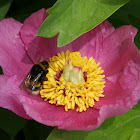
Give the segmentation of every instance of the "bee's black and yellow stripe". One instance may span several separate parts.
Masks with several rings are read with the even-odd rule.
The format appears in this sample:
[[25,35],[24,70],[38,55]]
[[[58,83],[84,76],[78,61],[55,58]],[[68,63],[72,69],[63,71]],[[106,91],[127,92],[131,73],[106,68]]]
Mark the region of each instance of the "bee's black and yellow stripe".
[[31,89],[29,90],[35,91],[39,90],[41,86],[43,81],[46,80],[47,80],[46,75],[48,73],[48,69],[49,65],[47,61],[41,61],[43,62],[38,62],[35,64],[33,66],[30,72],[25,81],[26,88]]
[[45,66],[40,62],[38,62],[34,65],[38,65],[44,70],[46,70]]

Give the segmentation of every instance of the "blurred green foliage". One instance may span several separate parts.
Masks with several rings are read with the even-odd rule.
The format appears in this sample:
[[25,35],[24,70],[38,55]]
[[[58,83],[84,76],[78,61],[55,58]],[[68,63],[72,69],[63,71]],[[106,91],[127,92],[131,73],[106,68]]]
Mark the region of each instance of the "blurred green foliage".
[[12,0],[0,0],[0,20],[4,18],[9,9],[10,6],[12,2]]

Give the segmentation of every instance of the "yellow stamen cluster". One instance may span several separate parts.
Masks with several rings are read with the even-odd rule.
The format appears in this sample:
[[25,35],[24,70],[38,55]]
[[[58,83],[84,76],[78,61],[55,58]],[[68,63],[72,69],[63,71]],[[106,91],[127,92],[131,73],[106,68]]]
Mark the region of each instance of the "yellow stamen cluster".
[[[65,106],[65,111],[68,111],[68,109],[75,109],[76,107],[76,111],[79,112],[86,111],[88,107],[93,107],[95,101],[99,101],[99,97],[104,97],[103,93],[103,89],[105,86],[105,81],[102,79],[106,76],[101,74],[104,72],[101,67],[97,67],[101,64],[99,63],[96,64],[94,59],[91,57],[88,61],[87,57],[81,57],[81,54],[78,52],[72,52],[66,51],[66,53],[62,52],[61,54],[59,53],[51,58],[49,64],[49,72],[46,76],[48,79],[48,81],[44,81],[43,84],[41,91],[40,89],[40,94],[42,98],[52,104],[61,105]],[[69,73],[65,76],[64,72],[67,73],[67,69],[72,69],[72,73],[73,73],[74,70],[74,75]],[[70,80],[64,80],[67,79],[67,75],[74,78],[74,82]],[[76,83],[75,80],[75,75],[76,75],[79,74],[80,80],[76,80]],[[58,73],[62,73],[58,80],[55,78]],[[77,70],[75,67],[79,66],[80,70]]]

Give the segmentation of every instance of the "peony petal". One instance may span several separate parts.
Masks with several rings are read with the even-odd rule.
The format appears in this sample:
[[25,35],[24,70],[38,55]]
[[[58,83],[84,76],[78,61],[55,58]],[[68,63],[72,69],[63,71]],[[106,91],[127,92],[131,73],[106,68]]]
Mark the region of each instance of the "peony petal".
[[46,12],[46,11],[44,8],[34,13],[24,21],[23,25],[20,31],[21,37],[26,47],[27,50],[29,46],[29,44],[34,40],[32,39],[36,38],[36,35],[39,29],[39,28],[48,15]]
[[[48,38],[36,37],[32,42],[32,44],[30,44],[30,48],[28,50],[28,55],[31,56],[33,61],[36,62],[40,57],[44,58],[48,57],[46,58],[53,57],[51,56],[58,54],[56,53],[60,53],[63,51],[65,52],[66,50],[75,51],[80,51],[82,55],[82,56],[86,56],[89,58],[93,56],[94,56],[94,58],[98,57],[97,53],[94,52],[100,51],[99,48],[100,45],[102,48],[102,43],[103,39],[107,37],[109,35],[114,31],[114,27],[107,21],[104,21],[104,22],[95,28],[95,30],[92,30],[87,33],[86,33],[71,43],[64,47],[60,48],[57,47],[57,36],[54,37],[49,39]],[[89,49],[91,49],[90,51],[89,53]]]
[[14,96],[15,92],[17,92],[17,87],[18,87],[16,83],[17,83],[17,76],[13,76],[9,77],[9,76],[0,75],[0,90],[1,88],[0,93],[0,106],[4,108],[8,109],[12,111],[16,114],[26,119],[31,119],[26,113],[23,107],[23,106],[18,99]]
[[136,60],[140,62],[140,56],[137,48],[133,42],[134,40],[134,36],[136,35],[137,29],[131,26],[123,26],[115,30],[110,36],[109,36],[104,40],[103,45],[102,52],[101,50],[99,55],[100,55],[99,59],[96,61],[101,63],[100,67],[101,66],[105,72],[105,75],[108,77],[121,71],[124,67],[131,59],[135,61],[137,61]]
[[25,49],[24,51],[24,46],[21,40],[19,35],[19,31],[22,25],[22,24],[15,20],[10,18],[11,19],[5,19],[1,21],[0,22],[0,57],[0,64],[2,67],[3,71],[5,75],[16,75],[21,77],[29,72],[29,68],[28,64],[29,64],[33,63],[31,61],[26,54]]
[[46,125],[54,126],[58,126],[59,129],[76,130],[90,130],[86,127],[89,125],[94,125],[94,129],[96,127],[97,121],[99,114],[99,113],[98,109],[94,109],[94,108],[89,109],[85,112],[80,113],[75,111],[76,110],[70,110],[67,112],[64,111],[64,107],[60,106],[52,105],[47,102],[37,100],[29,98],[28,96],[18,95],[17,96],[17,97],[24,106],[24,110],[25,109],[27,114],[35,120]]
[[[124,108],[126,107],[116,104],[114,105],[106,105],[102,106],[99,113],[100,115],[98,119],[98,122],[97,127],[99,127],[104,121],[106,119],[114,116],[121,115],[127,112],[128,110],[129,112],[129,108]],[[92,127],[93,126],[88,126],[92,128],[90,129],[93,130]]]
[[102,51],[102,46],[104,39],[110,35],[111,33],[115,31],[115,28],[106,20],[103,22],[95,28],[81,36],[81,38],[80,36],[78,41],[77,39],[74,43],[73,41],[74,47],[72,47],[77,49],[77,46],[82,46],[79,50],[83,57],[86,56],[87,56],[88,60],[91,56],[92,57],[96,60],[97,60],[99,56],[101,51]]
[[95,107],[99,109],[100,108],[105,105],[113,105],[117,104],[125,107],[131,109],[133,106],[137,104],[140,98],[140,74],[139,76],[140,70],[140,66],[136,64],[131,61],[130,61],[127,66],[126,65],[122,72],[119,73],[110,77],[107,77],[106,80],[106,86],[104,90],[104,95],[106,95],[102,98],[100,98],[99,103],[98,101],[95,105]]
[[[54,55],[63,51],[65,52],[67,50],[73,51],[77,51],[79,50],[82,54],[82,56],[87,56],[88,58],[94,55],[96,57],[97,57],[97,53],[95,53],[95,49],[97,52],[99,49],[99,45],[102,47],[101,45],[103,40],[108,36],[115,30],[114,28],[107,20],[102,23],[94,29],[85,34],[81,36],[77,39],[71,43],[66,46],[62,48],[57,48],[57,36],[54,37],[49,39],[47,38],[40,37],[36,37],[36,34],[41,24],[46,16],[45,9],[43,9],[33,14],[28,18],[26,19],[22,28],[21,29],[20,33],[27,50],[28,50],[28,55],[31,56],[34,63],[41,57],[44,58],[48,58],[53,56]],[[37,22],[35,21],[39,22],[37,24],[33,24]],[[92,48],[90,52],[89,51],[90,48]]]
[[90,108],[85,112],[80,113],[75,111],[76,110],[70,110],[67,112],[64,111],[64,108],[59,106],[57,107],[46,102],[45,102],[34,100],[31,99],[26,96],[19,95],[18,97],[20,101],[21,102],[22,102],[27,113],[27,114],[35,120],[46,125],[54,126],[58,126],[59,129],[65,129],[70,131],[73,130],[82,130],[89,131],[98,128],[106,118],[112,117],[117,115],[121,115],[129,110],[129,108],[124,108],[126,107],[117,104],[113,105],[105,105],[100,108],[100,110],[94,108]]

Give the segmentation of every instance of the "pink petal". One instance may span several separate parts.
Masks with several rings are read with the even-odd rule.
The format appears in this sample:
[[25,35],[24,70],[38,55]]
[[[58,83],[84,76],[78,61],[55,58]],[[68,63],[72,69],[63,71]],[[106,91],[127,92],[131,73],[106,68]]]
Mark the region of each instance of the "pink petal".
[[[71,43],[64,47],[60,48],[57,47],[57,36],[54,37],[49,39],[47,38],[37,37],[33,40],[31,44],[30,45],[29,43],[30,47],[28,50],[29,57],[30,55],[35,63],[41,56],[43,58],[47,58],[52,57],[52,56],[58,54],[56,53],[60,53],[63,51],[65,52],[66,50],[75,51],[80,51],[82,55],[83,56],[87,56],[89,59],[91,56],[98,57],[97,53],[94,53],[100,50],[99,49],[99,45],[102,47],[101,45],[103,40],[114,31],[114,27],[112,27],[112,25],[107,21],[105,21],[97,27],[96,26],[95,30],[92,30],[87,33],[86,33]],[[89,53],[89,49],[91,49],[90,51]]]
[[122,72],[121,72],[117,74],[106,78],[106,86],[103,94],[106,95],[102,98],[100,98],[99,103],[98,101],[95,105],[95,107],[99,109],[100,108],[105,105],[113,105],[117,104],[125,107],[130,109],[135,105],[137,104],[140,98],[140,74],[139,76],[140,70],[140,66],[136,64],[131,61],[128,64],[128,66],[126,65]]
[[[98,119],[98,122],[97,127],[98,127],[103,123],[105,119],[115,116],[124,114],[125,113],[130,109],[128,108],[124,108],[126,107],[116,104],[114,105],[106,105],[102,106],[99,113],[100,115]],[[90,127],[89,125],[90,130],[93,130],[91,125]]]
[[67,112],[64,111],[64,107],[60,106],[52,105],[47,102],[41,101],[35,99],[31,99],[31,98],[25,95],[17,95],[17,97],[22,103],[27,114],[35,120],[46,125],[54,126],[58,126],[59,129],[76,130],[90,130],[86,128],[88,127],[86,126],[93,125],[94,125],[94,129],[96,127],[97,121],[99,114],[99,113],[98,109],[94,109],[94,108],[89,109],[85,112],[80,113],[75,111],[76,110],[70,110]]
[[137,29],[131,26],[123,26],[115,30],[110,36],[109,36],[105,39],[103,43],[103,47],[101,51],[100,50],[99,59],[96,60],[96,61],[101,63],[101,65],[100,65],[105,72],[106,77],[107,76],[110,76],[119,72],[124,68],[124,64],[125,66],[131,59],[138,62],[139,61],[140,63],[140,56],[137,48],[133,42],[134,40],[134,36],[136,35]]
[[40,101],[34,100],[26,96],[18,95],[17,97],[19,98],[20,102],[22,102],[27,113],[27,114],[35,120],[46,125],[54,126],[58,126],[59,129],[74,130],[82,130],[89,131],[98,128],[102,123],[105,119],[113,116],[120,115],[128,111],[130,109],[128,108],[117,104],[107,105],[103,105],[100,109],[100,110],[93,108],[88,109],[86,112],[79,113],[74,110],[70,110],[67,112],[65,112],[63,107],[61,106],[56,107],[55,105],[52,105],[47,102]]
[[[108,36],[115,30],[113,26],[107,21],[105,21],[98,26],[94,29],[83,35],[71,43],[66,46],[62,48],[57,48],[57,36],[54,37],[49,39],[41,37],[36,37],[36,34],[41,24],[46,16],[45,9],[43,9],[33,14],[28,18],[26,19],[22,28],[20,32],[21,34],[22,39],[25,44],[26,48],[28,51],[28,55],[31,56],[31,57],[34,62],[35,63],[40,57],[44,58],[48,58],[51,57],[59,52],[65,51],[68,50],[73,51],[77,51],[79,50],[82,54],[82,56],[87,56],[88,58],[92,56],[98,57],[96,52],[99,51],[99,46],[101,46],[103,40]],[[89,49],[91,48],[92,46],[92,48],[89,53]]]
[[[121,115],[125,113],[130,109],[128,108],[124,108],[126,107],[115,104],[117,105],[108,105],[110,106],[105,105],[99,110],[92,108],[89,109],[85,112],[79,113],[74,110],[71,110],[67,112],[64,112],[63,107],[58,107],[56,108],[55,106],[51,105],[52,107],[46,105],[42,103],[37,103],[39,102],[32,101],[32,103],[28,104],[24,104],[24,107],[26,111],[29,116],[32,116],[33,119],[41,123],[52,126],[58,126],[59,129],[65,129],[70,131],[73,130],[79,130],[90,131],[99,127],[103,122],[106,118],[112,117],[117,115]],[[29,102],[26,97],[25,101],[29,103]],[[42,110],[39,109],[41,108]]]
[[1,107],[6,108],[12,111],[16,114],[26,119],[31,119],[26,113],[23,107],[23,106],[18,99],[14,96],[15,92],[17,92],[17,87],[19,86],[15,83],[17,83],[17,76],[13,76],[9,77],[9,76],[0,75],[0,105]]
[[5,75],[17,75],[20,77],[21,77],[29,72],[29,66],[27,65],[32,63],[31,61],[26,54],[25,49],[24,51],[24,46],[20,38],[19,33],[20,27],[21,29],[22,24],[17,21],[16,21],[13,19],[5,19],[1,21],[0,22],[0,64],[2,67],[3,71]]
[[102,51],[102,46],[104,39],[110,35],[111,33],[115,31],[115,28],[106,20],[99,25],[90,31],[84,34],[77,39],[73,42],[70,44],[73,44],[73,48],[75,49],[74,52],[78,47],[78,49],[84,58],[84,56],[87,56],[88,60],[91,56],[92,57],[96,60],[97,60],[99,56],[101,51]]
[[29,45],[36,37],[37,31],[38,33],[39,28],[48,15],[46,12],[46,11],[44,8],[34,13],[24,21],[23,25],[20,31],[21,37],[26,47],[27,50],[29,46]]

